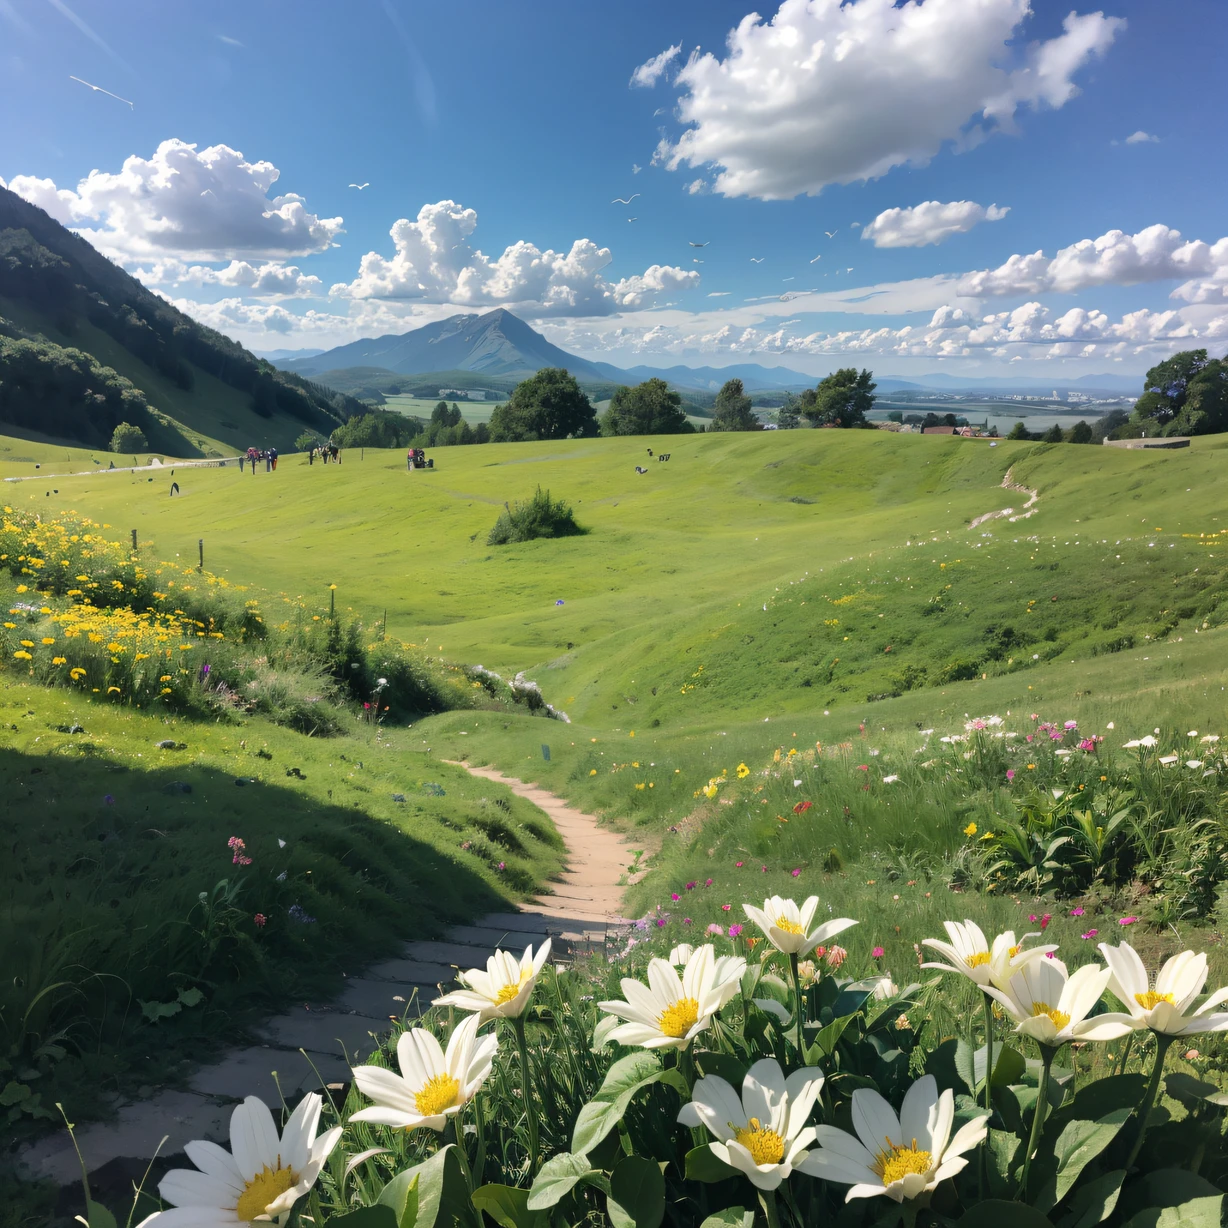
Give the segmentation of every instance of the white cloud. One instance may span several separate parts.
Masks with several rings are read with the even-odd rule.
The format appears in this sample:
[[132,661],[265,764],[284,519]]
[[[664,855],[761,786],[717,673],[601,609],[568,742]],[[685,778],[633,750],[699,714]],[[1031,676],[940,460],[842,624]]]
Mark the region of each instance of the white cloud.
[[352,282],[335,284],[329,292],[334,297],[356,299],[417,300],[477,307],[504,305],[534,315],[605,315],[624,307],[650,306],[656,296],[671,290],[698,286],[699,274],[673,266],[654,265],[641,274],[610,283],[601,273],[613,260],[609,248],[599,247],[589,239],[577,239],[566,253],[543,250],[526,241],[516,242],[495,259],[468,245],[477,225],[477,212],[449,200],[422,206],[415,221],[400,218],[389,231],[397,251],[390,259],[371,251],[362,257],[357,277]]
[[211,261],[245,258],[274,259],[326,250],[341,231],[343,218],[322,218],[308,211],[302,198],[296,194],[267,195],[281,173],[269,161],[248,162],[241,153],[222,144],[204,148],[173,139],[162,142],[150,159],[130,155],[117,173],[94,170],[73,189],[60,189],[50,180],[18,175],[7,185],[16,193],[45,209],[64,224],[71,225],[99,249],[124,262],[162,257]]
[[1212,280],[1207,283],[1188,282],[1173,293],[1192,302],[1208,301],[1201,289],[1202,285],[1228,284],[1228,237],[1212,244],[1198,240],[1184,241],[1179,231],[1157,223],[1133,235],[1114,229],[1095,239],[1085,239],[1059,250],[1051,260],[1040,251],[1027,255],[1015,254],[996,269],[969,273],[959,280],[961,293],[975,297],[1053,292],[1072,293],[1102,285],[1130,285],[1160,280],[1206,276]]
[[719,166],[715,189],[725,195],[775,199],[818,193],[826,185],[878,178],[897,165],[926,163],[947,141],[967,149],[995,131],[1011,131],[1019,107],[1062,106],[1077,93],[1073,75],[1111,44],[1125,21],[1098,13],[1067,16],[1060,36],[1013,51],[1030,8],[1027,0],[929,0],[897,6],[892,0],[784,0],[770,22],[749,13],[728,36],[726,56],[694,53],[675,80],[686,90],[678,105],[686,129],[675,144],[663,140],[655,159],[670,168]]
[[234,261],[219,270],[200,265],[188,265],[172,259],[156,262],[150,266],[133,270],[134,276],[150,286],[166,285],[177,286],[185,284],[214,285],[238,289],[255,296],[312,297],[324,293],[321,278],[303,273],[297,266],[268,262],[257,266],[245,261]]
[[862,230],[862,239],[871,239],[876,247],[918,247],[939,243],[956,234],[967,232],[981,222],[1002,220],[1010,209],[991,204],[988,208],[967,200],[950,202],[927,201],[910,208],[893,208],[883,211]]
[[708,186],[703,178],[698,178],[686,184],[684,190],[690,195],[703,194]]
[[1160,138],[1143,130],[1137,130],[1125,139],[1125,144],[1130,145],[1142,143],[1160,143]]
[[630,86],[649,88],[655,86],[681,51],[681,44],[673,45],[645,62],[635,69],[630,80]]

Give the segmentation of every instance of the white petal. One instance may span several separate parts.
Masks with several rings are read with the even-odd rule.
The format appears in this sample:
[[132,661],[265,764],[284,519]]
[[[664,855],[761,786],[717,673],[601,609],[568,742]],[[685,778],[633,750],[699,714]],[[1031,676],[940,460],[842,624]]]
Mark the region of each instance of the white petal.
[[280,1143],[270,1110],[259,1097],[249,1096],[233,1111],[230,1128],[231,1148],[237,1169],[246,1182],[267,1167],[276,1170]]
[[888,1102],[881,1095],[870,1089],[862,1088],[854,1091],[851,1099],[852,1119],[858,1136],[864,1145],[876,1154],[883,1149],[885,1144],[898,1145],[902,1136],[899,1120]]
[[230,1153],[215,1143],[203,1140],[194,1140],[185,1144],[184,1151],[188,1158],[200,1171],[221,1182],[234,1190],[236,1198],[244,1189],[245,1183]]
[[320,1094],[312,1092],[303,1097],[283,1129],[279,1149],[282,1166],[301,1172],[310,1160],[312,1147],[318,1127],[322,1104]]
[[159,1192],[164,1200],[178,1206],[197,1206],[215,1208],[233,1208],[238,1201],[232,1186],[204,1173],[189,1169],[175,1169],[168,1172],[159,1183]]
[[[891,1140],[897,1144],[910,1145],[912,1139],[916,1139],[919,1149],[941,1153],[941,1146],[934,1147],[933,1130],[939,1119],[938,1109],[939,1097],[935,1078],[930,1074],[915,1081],[906,1093],[901,1106],[899,1120],[900,1135]],[[947,1141],[944,1135],[941,1143]],[[953,1103],[950,1110],[953,1115]]]
[[353,1067],[352,1074],[355,1083],[364,1096],[378,1104],[392,1107],[407,1113],[416,1113],[415,1093],[406,1080],[386,1068],[371,1066]]

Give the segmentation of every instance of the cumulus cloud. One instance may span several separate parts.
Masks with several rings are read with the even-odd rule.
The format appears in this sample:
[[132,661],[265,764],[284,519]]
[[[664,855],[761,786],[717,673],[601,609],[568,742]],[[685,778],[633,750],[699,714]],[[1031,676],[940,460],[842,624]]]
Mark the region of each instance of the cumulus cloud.
[[74,228],[98,248],[121,262],[171,257],[183,260],[275,259],[324,251],[342,230],[342,217],[322,218],[310,212],[301,196],[291,193],[270,197],[269,193],[281,172],[268,161],[249,162],[242,153],[222,144],[200,149],[195,145],[172,139],[162,142],[149,160],[132,154],[117,173],[94,170],[73,189],[59,188],[52,180],[18,175],[7,185],[16,193],[45,209],[59,221]]
[[1125,139],[1125,144],[1130,145],[1142,143],[1160,143],[1160,138],[1143,130],[1137,130]]
[[655,86],[681,51],[681,43],[670,47],[645,62],[635,69],[630,80],[630,86],[649,88]]
[[1030,8],[1028,0],[929,0],[898,5],[892,0],[784,0],[770,22],[751,12],[728,36],[726,56],[694,53],[675,80],[686,91],[679,103],[680,119],[688,126],[676,142],[663,141],[655,159],[669,168],[711,166],[720,168],[714,187],[724,195],[778,199],[820,192],[824,186],[877,178],[902,164],[924,165],[947,141],[966,149],[996,131],[1011,131],[1019,107],[1061,107],[1078,92],[1073,77],[1095,56],[1105,52],[1126,23],[1102,13],[1068,15],[1059,36],[1014,50]]
[[172,259],[156,262],[148,267],[133,269],[133,275],[149,286],[194,284],[199,285],[214,285],[242,290],[253,296],[309,297],[323,294],[323,284],[320,278],[304,273],[296,266],[270,262],[254,265],[246,261],[234,261],[220,269],[199,265],[189,265]]
[[636,308],[649,305],[667,291],[698,286],[699,274],[673,266],[653,265],[643,273],[611,283],[601,273],[613,260],[609,249],[578,238],[567,252],[543,251],[528,241],[517,241],[493,259],[468,245],[477,225],[477,212],[448,199],[421,207],[415,221],[400,218],[389,231],[396,250],[391,259],[373,251],[363,256],[355,280],[334,284],[329,293],[336,298],[446,302],[475,307],[503,305],[535,315],[604,315],[625,307]]
[[1186,241],[1176,229],[1156,224],[1133,235],[1114,229],[1096,239],[1085,239],[1059,250],[1051,260],[1040,251],[1026,255],[1016,254],[995,269],[970,273],[959,280],[960,293],[976,297],[1053,292],[1072,293],[1103,285],[1129,285],[1169,279],[1205,277],[1206,282],[1189,281],[1173,293],[1192,302],[1207,301],[1208,287],[1228,284],[1228,237],[1212,244],[1198,240]]
[[927,201],[910,208],[893,208],[883,211],[863,229],[861,238],[871,240],[879,248],[918,247],[940,243],[953,235],[966,232],[982,222],[1002,220],[1010,210],[992,203],[988,208],[967,200],[950,202]]

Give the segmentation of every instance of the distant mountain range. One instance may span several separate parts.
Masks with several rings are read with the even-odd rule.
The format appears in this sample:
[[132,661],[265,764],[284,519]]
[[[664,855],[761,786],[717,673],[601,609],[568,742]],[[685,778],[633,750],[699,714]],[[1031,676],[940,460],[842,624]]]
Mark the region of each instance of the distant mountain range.
[[[606,362],[587,360],[564,351],[505,308],[481,314],[458,315],[398,334],[356,341],[330,350],[274,351],[262,355],[282,368],[351,391],[363,383],[376,383],[381,375],[422,376],[463,372],[506,380],[521,379],[544,367],[564,367],[581,383],[590,385],[635,384],[654,377],[663,379],[680,391],[713,394],[730,378],[741,378],[746,392],[795,391],[815,386],[821,377],[786,368],[744,362],[724,367],[676,365],[664,368],[642,365],[624,369]],[[1110,393],[1136,393],[1141,385],[1138,376],[1090,375],[1075,378],[967,377],[936,373],[907,379],[880,377],[876,380],[879,393],[916,391],[1048,393],[1053,391],[1093,389]],[[356,368],[363,368],[362,380],[357,379]]]

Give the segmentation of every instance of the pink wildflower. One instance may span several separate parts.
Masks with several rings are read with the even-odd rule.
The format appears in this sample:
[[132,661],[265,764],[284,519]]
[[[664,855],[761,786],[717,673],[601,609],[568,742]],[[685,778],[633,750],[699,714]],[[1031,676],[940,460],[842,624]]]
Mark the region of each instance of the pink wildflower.
[[1073,917],[1079,917],[1084,915],[1085,911],[1084,907],[1075,907],[1070,910],[1070,915]]
[[1089,940],[1097,936],[1098,930],[1094,928],[1080,935],[1085,940]]
[[1119,919],[1118,924],[1122,926],[1127,926],[1137,922],[1139,918],[1132,916],[1128,916]]
[[724,929],[718,924],[712,923],[707,927],[706,932],[708,935],[719,936],[724,936]]
[[1008,769],[1005,774],[1008,782],[1013,780],[1016,774],[1014,769]]
[[671,901],[678,901],[681,897],[679,893],[673,892],[671,895]]
[[739,861],[735,863],[735,868],[742,868],[745,862]]
[[796,878],[800,876],[801,872],[801,868],[794,868],[791,872],[791,876]]
[[267,917],[261,913],[256,913],[253,918],[254,924],[259,928],[263,928],[267,922]]
[[713,883],[714,880],[712,878],[708,878],[703,885],[706,887],[710,887]]
[[656,919],[655,923],[658,928],[662,928],[666,925],[668,921],[668,916],[662,917]]
[[885,951],[882,946],[875,946],[872,950],[871,954],[873,959],[879,959],[883,958]]
[[684,917],[682,923],[689,926],[693,923],[691,917]]
[[864,771],[868,772],[869,768],[868,765],[863,764],[858,766],[857,770]]
[[1071,720],[1065,722],[1064,726],[1065,730],[1070,731],[1076,730],[1078,728],[1077,721]]
[[727,912],[731,910],[732,904],[723,904],[721,907],[722,911],[726,911]]
[[693,881],[686,884],[685,889],[688,891],[694,890],[698,884]]
[[833,970],[838,970],[842,965],[847,957],[847,951],[843,948],[837,945],[830,948],[827,952],[826,957],[826,961]]
[[736,938],[740,936],[743,930],[743,926],[740,924],[734,924],[729,927],[728,933],[730,938]]
[[1040,927],[1042,932],[1046,929],[1051,919],[1051,914],[1046,913],[1041,916],[1040,923]]

